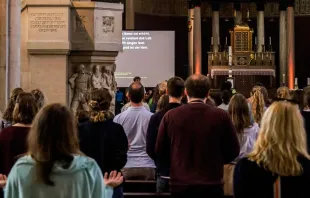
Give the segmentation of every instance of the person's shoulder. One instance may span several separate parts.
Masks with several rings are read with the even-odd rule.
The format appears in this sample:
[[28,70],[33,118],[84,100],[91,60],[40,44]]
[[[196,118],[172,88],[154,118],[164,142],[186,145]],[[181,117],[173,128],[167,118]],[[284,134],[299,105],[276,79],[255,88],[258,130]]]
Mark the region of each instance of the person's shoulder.
[[12,168],[10,172],[10,176],[14,178],[23,178],[28,176],[30,170],[34,167],[35,163],[35,162],[30,155],[27,155],[20,157],[16,162]]
[[257,164],[256,162],[250,160],[249,158],[245,157],[246,158],[242,158],[237,162],[236,166],[235,171],[240,172],[240,171],[245,173],[247,172],[251,172],[255,170],[256,169],[261,169]]
[[5,139],[9,137],[11,137],[14,132],[15,131],[13,126],[9,126],[4,128],[3,128],[0,133],[0,140],[5,138]]

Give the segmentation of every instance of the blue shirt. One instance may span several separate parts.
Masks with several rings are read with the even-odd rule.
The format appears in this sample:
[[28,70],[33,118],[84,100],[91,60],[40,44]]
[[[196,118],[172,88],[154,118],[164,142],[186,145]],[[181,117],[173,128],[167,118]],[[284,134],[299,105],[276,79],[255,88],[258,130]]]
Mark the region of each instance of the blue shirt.
[[123,100],[123,93],[121,91],[117,91],[116,96],[116,101],[118,102],[122,102]]
[[17,161],[10,173],[4,191],[5,198],[77,198],[112,198],[113,189],[104,185],[103,177],[100,169],[97,164],[93,159],[83,156],[76,155],[69,168],[63,168],[61,164],[54,164],[50,178],[55,184],[55,186],[51,186],[35,182],[35,166],[36,162],[29,156],[24,156]]
[[152,113],[147,110],[142,106],[139,107],[130,107],[125,111],[114,118],[114,122],[115,122],[123,126],[129,142],[130,147],[127,156],[127,162],[124,168],[135,168],[139,167],[144,168],[155,168],[155,162],[150,158],[146,152],[146,136],[149,123]]

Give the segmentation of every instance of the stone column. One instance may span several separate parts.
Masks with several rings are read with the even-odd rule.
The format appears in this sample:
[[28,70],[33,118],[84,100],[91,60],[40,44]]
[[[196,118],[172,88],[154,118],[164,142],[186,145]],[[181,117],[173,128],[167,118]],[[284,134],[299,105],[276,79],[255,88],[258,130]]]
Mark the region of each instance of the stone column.
[[258,41],[257,45],[258,49],[258,52],[263,52],[262,45],[265,44],[264,23],[264,4],[262,3],[258,3],[257,6],[258,13],[257,18],[257,33]]
[[194,35],[193,31],[194,25],[194,9],[193,5],[190,0],[189,2],[188,17],[188,57],[189,61],[188,68],[189,72],[188,73],[189,76],[193,74],[194,72],[194,44]]
[[288,61],[288,69],[287,67],[288,75],[288,86],[290,89],[294,89],[295,68],[295,37],[294,30],[295,32],[294,17],[294,6],[293,1],[291,4],[290,2],[287,8],[287,47],[288,51],[287,55]]
[[5,108],[6,104],[6,35],[7,37],[6,30],[6,22],[7,18],[6,11],[6,0],[0,0],[0,15],[1,19],[0,28],[0,47],[1,45],[0,54],[0,110],[3,112]]
[[279,8],[280,13],[279,26],[280,31],[279,32],[279,45],[280,43],[279,50],[279,55],[280,67],[280,71],[279,84],[282,85],[283,83],[287,84],[287,42],[287,36],[286,31],[287,31],[286,12],[287,6],[282,3]]
[[135,13],[134,8],[135,8],[134,1],[136,0],[126,0],[126,29],[129,30],[134,30],[135,28],[135,24],[134,19],[135,21],[135,15],[134,17]]
[[20,25],[21,27],[21,1],[19,0],[10,0],[9,13],[10,18],[9,19],[9,88],[10,92],[15,88],[20,86],[20,58],[21,30]]
[[194,66],[195,74],[201,74],[201,35],[201,3],[200,1],[196,1],[194,7]]
[[239,3],[235,3],[234,5],[235,13],[234,24],[235,26],[241,24],[242,20],[241,4]]
[[220,4],[218,3],[213,3],[212,6],[212,34],[214,43],[213,47],[215,52],[218,52],[219,49],[218,48],[220,36],[220,32],[219,17]]

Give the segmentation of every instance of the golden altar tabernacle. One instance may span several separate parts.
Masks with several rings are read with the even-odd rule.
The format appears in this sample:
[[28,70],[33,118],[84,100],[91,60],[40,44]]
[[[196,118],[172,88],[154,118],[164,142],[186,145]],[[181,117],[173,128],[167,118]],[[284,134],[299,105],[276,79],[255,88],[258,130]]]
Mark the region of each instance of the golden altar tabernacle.
[[[272,51],[271,38],[269,38],[269,45],[267,45],[267,51],[265,45],[260,46],[262,51],[258,52],[257,47],[257,38],[253,39],[253,35],[254,31],[246,24],[241,24],[235,26],[230,32],[230,46],[227,45],[227,37],[226,40],[226,44],[221,52],[217,52],[213,50],[213,46],[211,44],[211,49],[208,53],[208,73],[212,80],[212,88],[216,89],[220,88],[222,83],[226,80],[227,77],[233,78],[234,83],[234,87],[239,92],[249,97],[250,90],[256,83],[260,82],[269,89],[273,89],[275,86],[275,52]],[[254,39],[254,45],[252,44]],[[220,45],[218,49],[221,49]]]

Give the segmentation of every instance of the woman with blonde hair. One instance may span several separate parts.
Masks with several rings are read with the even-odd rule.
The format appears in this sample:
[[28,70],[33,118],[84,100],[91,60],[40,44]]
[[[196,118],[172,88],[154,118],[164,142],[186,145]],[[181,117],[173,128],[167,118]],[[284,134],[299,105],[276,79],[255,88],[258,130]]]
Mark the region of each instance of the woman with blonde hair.
[[154,91],[154,93],[152,98],[150,102],[150,111],[153,113],[155,113],[157,108],[157,105],[159,100],[162,95],[166,94],[167,85],[167,81],[162,81],[164,82],[159,83],[156,87]]
[[159,100],[158,103],[156,111],[157,112],[164,110],[169,104],[169,95],[165,94],[166,95],[162,95]]
[[[122,176],[114,171],[108,176],[106,173],[104,178],[95,160],[85,156],[80,152],[75,120],[69,109],[60,104],[52,104],[43,108],[38,114],[35,119],[28,137],[28,150],[27,154],[19,159],[11,170],[4,190],[5,194],[5,198],[19,198],[23,197],[40,198],[96,198],[112,198],[113,187],[120,184],[123,180]],[[0,175],[0,183],[5,182],[6,178]]]
[[310,192],[308,189],[308,184],[310,180],[310,157],[307,151],[307,143],[303,120],[299,110],[298,105],[287,100],[274,102],[267,110],[264,115],[261,123],[261,127],[258,138],[253,150],[247,158],[243,158],[237,163],[234,174],[234,192],[235,198],[272,198],[275,194],[283,196],[276,197],[287,198],[303,198],[310,197]]
[[251,152],[252,152],[255,143],[258,135],[259,129],[259,127],[257,123],[251,123],[250,120],[249,108],[246,99],[243,95],[239,94],[235,94],[232,98],[229,104],[228,111],[229,114],[234,125],[236,129],[240,145],[240,153],[238,157],[235,161],[237,161],[245,156]]
[[39,110],[40,109],[45,105],[45,99],[44,95],[42,91],[38,89],[35,89],[30,92],[35,98],[35,102]]
[[290,97],[290,91],[288,87],[282,86],[283,87],[279,87],[277,90],[277,98],[282,99],[289,99]]
[[266,109],[264,98],[264,96],[262,92],[262,87],[258,86],[254,86],[252,90],[252,96],[250,99],[249,104],[251,120],[251,124],[255,122],[259,124]]

